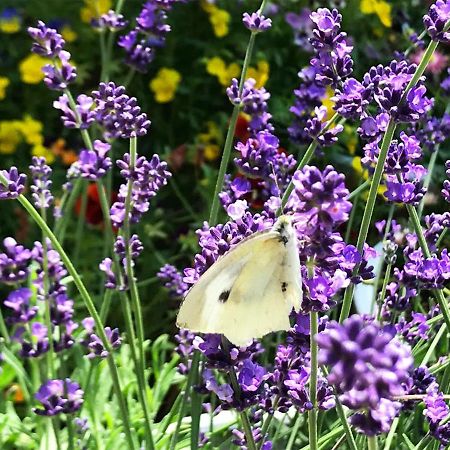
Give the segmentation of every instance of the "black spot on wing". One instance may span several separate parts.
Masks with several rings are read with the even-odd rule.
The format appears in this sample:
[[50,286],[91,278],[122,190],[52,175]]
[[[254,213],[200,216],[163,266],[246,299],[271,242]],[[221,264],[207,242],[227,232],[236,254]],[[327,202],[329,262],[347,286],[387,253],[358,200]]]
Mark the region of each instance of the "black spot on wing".
[[221,293],[219,296],[218,301],[222,303],[225,303],[228,299],[230,295],[230,290],[226,290],[222,292]]
[[283,293],[286,292],[288,285],[288,283],[286,282],[282,282],[281,285],[281,289]]

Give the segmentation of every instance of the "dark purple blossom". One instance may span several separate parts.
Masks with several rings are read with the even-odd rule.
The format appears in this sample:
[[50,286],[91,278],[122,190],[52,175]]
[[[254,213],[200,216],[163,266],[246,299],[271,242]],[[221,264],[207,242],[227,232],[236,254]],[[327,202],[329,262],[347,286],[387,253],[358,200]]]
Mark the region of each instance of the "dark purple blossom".
[[123,18],[125,17],[121,14],[119,14],[112,10],[107,11],[109,12],[102,14],[96,21],[94,18],[92,25],[95,28],[102,30],[108,29],[113,32],[118,31],[124,28],[129,22]]
[[272,23],[271,19],[266,17],[257,11],[249,15],[246,11],[243,15],[243,22],[246,28],[255,33],[267,31],[271,27]]
[[42,70],[45,76],[44,78],[44,82],[49,89],[62,91],[68,87],[68,85],[76,79],[77,75],[76,67],[69,62],[71,57],[70,53],[64,50],[59,52],[58,58],[52,64],[48,64],[43,67]]
[[[361,317],[356,315],[345,320],[342,325],[335,322],[330,323],[325,331],[318,334],[317,339],[320,349],[319,355],[320,363],[329,365],[331,369],[327,380],[335,386],[344,405],[355,410],[368,409],[370,413],[357,413],[351,421],[360,430],[371,435],[386,431],[386,427],[395,416],[397,407],[392,401],[394,396],[405,394],[405,386],[409,380],[409,371],[413,362],[410,349],[396,340],[391,331],[382,328],[374,322],[366,321]],[[380,422],[375,426],[376,418]]]
[[36,414],[44,416],[54,416],[62,413],[67,414],[72,414],[78,411],[81,407],[83,403],[83,397],[84,393],[78,384],[67,378],[64,380],[57,379],[53,380],[49,380],[41,386],[35,396],[37,400],[41,403],[42,408],[34,408],[33,410]]
[[332,145],[338,141],[337,135],[341,133],[344,129],[342,125],[338,124],[332,128],[329,128],[329,122],[325,120],[326,116],[328,112],[325,106],[315,107],[315,116],[307,120],[306,126],[304,130],[311,140],[316,140],[318,144],[322,147],[327,147]]
[[11,311],[11,315],[7,319],[8,322],[12,324],[21,323],[26,323],[31,321],[36,315],[38,310],[38,306],[31,306],[30,301],[32,294],[31,290],[27,288],[19,288],[18,290],[12,291],[4,301],[3,305]]
[[105,129],[105,136],[108,138],[128,138],[142,136],[146,134],[150,124],[146,114],[141,112],[141,108],[138,106],[136,97],[129,97],[125,92],[125,87],[121,86],[117,87],[112,81],[108,83],[100,83],[98,90],[91,92],[94,98],[95,108],[95,116],[97,120]]
[[61,35],[54,29],[46,26],[45,22],[38,21],[37,27],[28,27],[28,33],[35,42],[32,45],[32,52],[45,57],[53,58],[58,56],[65,44],[65,42]]
[[[444,199],[445,200],[450,203],[450,180],[445,180],[443,184],[443,188],[441,192]],[[445,163],[446,170],[446,174],[450,179],[450,160],[449,160]]]
[[89,96],[82,94],[77,97],[75,104],[75,110],[73,110],[67,95],[63,93],[58,100],[53,102],[54,108],[61,110],[61,118],[64,124],[68,128],[74,128],[87,129],[95,120],[95,115],[93,110],[94,100]]
[[162,267],[161,267],[157,275],[163,284],[165,288],[169,289],[169,295],[172,297],[180,298],[184,296],[188,288],[186,283],[184,283],[182,274],[173,266],[169,264],[166,264]]
[[356,119],[361,117],[365,111],[367,106],[368,106],[371,92],[363,86],[360,82],[353,78],[346,79],[342,85],[342,89],[337,89],[335,95],[332,99],[335,103],[334,109],[342,116],[349,119]]
[[25,184],[27,179],[26,175],[19,173],[16,167],[12,166],[9,170],[1,170],[0,174],[2,178],[0,181],[0,200],[16,199],[24,192],[25,188]]
[[87,150],[85,149],[80,152],[79,159],[76,163],[78,166],[79,173],[81,177],[92,181],[95,181],[103,177],[112,166],[111,158],[107,156],[111,146],[110,144],[103,142],[99,140],[95,140],[93,144],[93,150]]
[[48,351],[49,347],[48,328],[43,324],[39,322],[33,322],[29,331],[26,331],[24,327],[19,328],[14,335],[14,340],[19,341],[21,345],[20,356],[27,358],[36,358],[44,354]]
[[27,279],[29,272],[28,267],[31,261],[32,256],[31,251],[20,245],[12,237],[8,237],[3,240],[3,245],[5,249],[4,253],[0,253],[0,281],[7,284],[17,284]]
[[[158,155],[154,155],[149,162],[143,155],[138,158],[134,167],[130,167],[130,159],[129,154],[125,154],[123,160],[118,160],[117,164],[121,170],[121,174],[132,183],[132,189],[130,215],[129,219],[133,223],[137,223],[141,218],[144,213],[148,211],[150,204],[150,199],[153,198],[162,186],[166,185],[171,174],[167,169],[167,163],[160,160]],[[115,226],[119,227],[123,225],[125,218],[125,203],[128,193],[128,184],[122,184],[119,190],[118,199],[112,206],[110,212],[112,220]]]
[[423,17],[423,21],[429,35],[435,41],[446,42],[450,42],[450,33],[445,26],[450,19],[450,0],[437,0],[436,3],[431,6],[428,14]]

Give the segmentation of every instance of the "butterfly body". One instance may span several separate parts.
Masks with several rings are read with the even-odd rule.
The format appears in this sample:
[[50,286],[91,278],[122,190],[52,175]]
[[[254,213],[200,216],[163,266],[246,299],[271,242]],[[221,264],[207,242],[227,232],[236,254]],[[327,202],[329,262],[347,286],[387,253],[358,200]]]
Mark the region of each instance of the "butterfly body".
[[293,308],[298,311],[302,295],[301,284],[300,266],[296,241],[296,236],[289,217],[281,216],[270,230],[256,233],[238,244],[214,263],[188,292],[178,314],[177,325],[182,328],[186,328],[196,332],[224,334],[235,345],[246,345],[254,338],[259,338],[273,331],[286,330],[290,328],[289,315]]

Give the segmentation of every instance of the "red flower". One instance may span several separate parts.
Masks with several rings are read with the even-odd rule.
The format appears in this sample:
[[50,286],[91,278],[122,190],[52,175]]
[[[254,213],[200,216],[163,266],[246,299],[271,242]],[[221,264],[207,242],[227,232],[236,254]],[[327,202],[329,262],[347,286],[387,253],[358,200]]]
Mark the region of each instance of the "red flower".
[[[103,225],[103,215],[99,198],[99,192],[98,194],[97,184],[91,182],[88,186],[87,193],[86,220],[86,222],[92,225]],[[74,209],[76,214],[79,215],[81,210],[82,199],[80,196],[76,201]],[[111,203],[117,199],[117,193],[112,191],[111,198]]]

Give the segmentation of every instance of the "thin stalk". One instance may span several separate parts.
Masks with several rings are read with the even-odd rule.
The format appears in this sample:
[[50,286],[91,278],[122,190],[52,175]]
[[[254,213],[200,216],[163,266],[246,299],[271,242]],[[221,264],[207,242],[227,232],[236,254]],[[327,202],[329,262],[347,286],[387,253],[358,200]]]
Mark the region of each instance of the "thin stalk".
[[449,229],[450,228],[445,228],[441,233],[436,243],[436,247],[440,247],[439,246],[447,233]]
[[377,450],[378,448],[377,437],[375,436],[368,436],[367,438],[368,446],[368,450]]
[[349,243],[351,233],[353,225],[357,210],[357,206],[359,202],[360,197],[359,194],[355,197],[355,199],[353,203],[348,222],[346,226],[346,230],[345,237],[344,239],[346,243]]
[[[431,253],[427,244],[420,221],[419,217],[415,208],[411,205],[406,205],[407,210],[415,231],[418,238],[419,244],[426,259],[431,258]],[[436,299],[439,305],[445,322],[448,330],[450,333],[450,311],[448,303],[441,289],[434,289],[433,292]]]
[[386,268],[385,275],[383,281],[382,289],[380,295],[379,302],[379,306],[377,314],[377,320],[379,321],[381,320],[381,316],[382,306],[385,298],[387,287],[387,285],[389,281],[392,268],[392,264],[388,264]]
[[68,450],[73,450],[75,449],[74,442],[74,434],[72,418],[73,417],[69,416],[68,415],[66,423],[68,435]]
[[[42,231],[42,247],[43,253],[42,258],[43,280],[43,296],[45,309],[44,316],[45,324],[47,328],[48,342],[49,347],[46,358],[47,362],[47,377],[54,380],[55,376],[54,358],[55,354],[54,350],[53,333],[53,328],[51,320],[50,301],[50,297],[48,296],[49,290],[48,267],[48,245],[46,232]],[[46,224],[46,210],[43,206],[41,209],[41,215],[42,219]]]
[[397,416],[392,423],[391,427],[388,434],[386,438],[385,447],[384,445],[384,450],[390,450],[399,422],[399,418]]
[[[258,450],[263,446],[264,442],[264,437],[268,431],[274,416],[273,414],[269,414],[266,419],[265,419],[262,427],[261,428],[261,436],[263,436],[263,438],[257,446],[258,446]],[[273,410],[276,411],[279,403],[280,397],[281,396],[277,395],[274,400],[273,403]]]
[[440,328],[438,332],[435,336],[424,357],[420,365],[421,366],[426,366],[432,355],[436,347],[446,331],[446,326],[444,323]]
[[310,374],[309,387],[310,401],[313,407],[308,412],[308,425],[310,449],[313,450],[318,450],[317,420],[317,387],[318,365],[318,345],[315,338],[318,333],[318,313],[314,311],[310,311],[310,364],[311,370]]
[[188,376],[187,381],[182,400],[178,414],[178,417],[175,429],[171,439],[170,444],[169,450],[175,450],[177,443],[182,421],[186,412],[187,405],[189,404],[189,398],[191,389],[194,383],[195,373],[198,373],[200,360],[200,353],[197,351],[195,351],[192,358],[190,370]]
[[[210,226],[215,225],[217,222],[219,209],[219,194],[222,190],[225,176],[228,165],[230,159],[232,146],[234,138],[235,130],[238,117],[240,110],[240,105],[236,104],[233,109],[224,145],[223,152],[213,198],[210,213],[209,222]],[[252,56],[257,33],[252,32],[248,43],[242,69],[238,91],[239,95],[242,94],[247,72]],[[259,9],[260,13],[263,10],[267,0],[263,0]]]
[[[395,132],[396,126],[395,122],[391,119],[389,122],[386,132],[384,136],[374,174],[373,175],[368,197],[361,224],[356,247],[360,253],[362,253],[367,236],[379,188],[389,147]],[[343,303],[339,320],[342,323],[349,315],[353,299],[354,285],[352,283],[346,288]],[[355,267],[355,272],[358,270]]]
[[[149,411],[148,401],[146,391],[145,372],[144,367],[141,362],[141,358],[137,355],[141,355],[141,351],[138,347],[138,350],[133,349],[132,354],[132,358],[136,368],[138,385],[138,396],[146,419],[144,422],[144,427],[146,435],[146,442],[147,448],[152,449],[154,448],[151,427],[151,417]],[[101,207],[106,223],[106,235],[112,249],[114,242],[113,231],[111,219],[109,212],[109,204],[106,195],[105,189],[100,179],[97,183]],[[120,262],[117,255],[113,252],[113,258],[115,270],[118,275],[119,279],[121,279]],[[134,329],[132,325],[128,328],[129,331],[133,330],[133,336],[130,336],[130,346],[136,346],[136,341],[134,338]],[[120,295],[122,303],[128,303],[128,298],[124,292],[121,292]],[[128,281],[131,287],[132,281],[133,280],[129,279]],[[125,217],[130,216],[127,213]],[[127,248],[126,252],[131,250]],[[123,284],[121,280],[119,284]],[[127,194],[127,201],[129,202]]]
[[301,423],[303,419],[301,415],[297,413],[296,415],[296,419],[286,447],[286,450],[290,450],[292,449],[294,444],[295,444],[295,439],[298,433]]
[[366,180],[348,195],[347,200],[352,200],[352,199],[357,197],[364,191],[368,188],[370,184],[370,180]]
[[1,309],[0,310],[0,332],[3,338],[5,343],[8,345],[10,342],[10,337]]
[[55,230],[55,234],[60,242],[64,242],[65,234],[67,226],[69,222],[70,216],[72,212],[73,207],[81,189],[84,180],[80,178],[76,180],[70,193],[65,202],[61,206],[61,218],[57,219],[54,230]]
[[86,183],[83,183],[83,187],[82,191],[80,208],[75,237],[75,249],[73,259],[76,264],[79,259],[80,250],[81,248],[82,236],[85,223],[86,213],[87,209],[88,193],[88,187]]
[[[424,182],[423,189],[424,187],[425,192],[427,192],[431,182],[439,150],[438,146],[435,151],[432,153],[429,164],[428,168],[428,172]],[[418,214],[419,218],[421,218],[425,203],[425,195],[424,195],[418,207]]]
[[[113,350],[104,330],[104,326],[95,307],[94,303],[80,276],[58,240],[46,223],[25,196],[19,195],[17,199],[34,221],[50,240],[55,251],[59,253],[63,262],[72,278],[90,315],[94,319],[97,333],[108,353],[107,359],[113,383],[115,393],[118,400],[120,410],[123,424],[129,448],[135,450],[135,445],[132,436],[131,427],[128,415],[126,402],[121,390],[118,370],[113,357]],[[4,176],[0,173],[0,182],[6,185],[7,181]]]
[[[295,171],[301,170],[305,166],[309,163],[313,156],[318,145],[317,140],[313,140],[307,149],[303,157],[297,166]],[[277,212],[277,217],[281,214],[289,199],[290,195],[294,189],[294,184],[292,179],[288,185],[284,193],[281,201],[281,205]],[[321,132],[322,134],[329,129],[339,117],[339,113],[335,113]]]
[[347,439],[347,443],[350,449],[353,450],[358,450],[358,447],[349,424],[343,407],[336,393],[335,392],[336,402],[336,409],[337,413],[345,432]]

